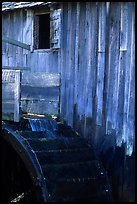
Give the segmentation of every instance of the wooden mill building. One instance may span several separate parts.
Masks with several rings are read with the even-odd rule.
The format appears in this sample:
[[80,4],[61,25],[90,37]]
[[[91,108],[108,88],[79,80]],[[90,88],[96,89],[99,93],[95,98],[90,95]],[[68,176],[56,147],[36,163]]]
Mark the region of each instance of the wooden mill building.
[[[93,144],[99,157],[107,170],[112,188],[113,195],[116,201],[135,201],[135,196],[134,181],[135,177],[134,166],[135,140],[135,37],[135,2],[2,2],[2,71],[11,70],[21,73],[25,81],[32,79],[28,77],[30,73],[36,76],[44,74],[56,74],[55,80],[59,80],[57,77],[60,76],[60,88],[55,90],[54,100],[51,102],[51,107],[48,113],[53,114],[52,110],[56,111],[60,120],[73,128],[81,135],[88,140],[89,144]],[[29,99],[25,95],[21,105],[23,110],[27,112],[31,111],[35,113],[36,109],[39,114],[45,114],[46,102],[39,101],[37,106],[32,105],[33,98]],[[59,98],[55,97],[59,90]],[[37,83],[42,83],[38,77]]]

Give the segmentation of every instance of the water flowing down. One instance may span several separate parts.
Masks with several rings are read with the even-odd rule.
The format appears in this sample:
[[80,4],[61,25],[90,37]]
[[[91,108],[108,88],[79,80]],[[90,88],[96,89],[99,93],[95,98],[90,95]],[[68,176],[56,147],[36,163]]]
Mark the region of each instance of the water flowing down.
[[32,131],[43,131],[47,130],[56,131],[58,130],[58,126],[56,121],[53,119],[29,119],[29,121]]
[[68,138],[63,136],[62,134],[59,134],[58,129],[59,131],[58,125],[55,119],[29,119],[29,123],[31,127],[32,131],[43,131],[47,134],[45,134],[48,139],[50,138],[53,139],[58,137],[58,139],[62,140],[65,145],[67,146],[69,143]]

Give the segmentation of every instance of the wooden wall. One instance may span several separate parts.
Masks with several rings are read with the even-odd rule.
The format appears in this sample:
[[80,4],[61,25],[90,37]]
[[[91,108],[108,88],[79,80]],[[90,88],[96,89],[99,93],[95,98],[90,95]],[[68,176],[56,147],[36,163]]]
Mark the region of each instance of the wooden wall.
[[102,145],[102,142],[110,137],[115,140],[117,146],[121,146],[123,141],[125,144],[127,155],[131,155],[133,150],[134,138],[134,107],[135,79],[134,77],[135,65],[134,61],[135,57],[135,51],[134,46],[135,42],[134,35],[135,24],[134,9],[134,4],[130,2],[117,3],[85,2],[63,4],[63,15],[62,22],[63,22],[61,58],[61,70],[62,82],[61,107],[62,117],[68,124],[73,126],[87,138],[92,142]]
[[63,4],[62,24],[61,71],[61,80],[62,84],[61,93],[61,108],[62,120],[73,127],[93,144],[106,169],[107,169],[112,186],[114,200],[119,201],[134,201],[135,197],[134,181],[135,175],[134,163],[135,125],[135,38],[135,4],[132,2],[81,2],[69,3]]
[[[115,141],[117,146],[121,146],[124,141],[127,155],[131,155],[133,150],[134,138],[134,88],[135,82],[134,75],[135,65],[134,60],[135,51],[134,47],[135,43],[135,28],[134,3],[130,2],[117,3],[93,2],[76,2],[74,3],[62,3],[62,24],[61,49],[57,50],[48,49],[46,50],[34,50],[32,52],[7,43],[2,43],[2,66],[16,67],[16,69],[24,69],[33,72],[44,72],[57,73],[61,72],[61,80],[62,84],[61,89],[61,119],[77,129],[85,137],[91,142],[102,145],[103,137],[105,134],[105,139],[109,138],[109,135],[113,135],[112,137]],[[2,24],[2,35],[8,37],[15,39],[28,44],[33,48],[33,33],[34,11],[29,9],[25,10],[21,9],[3,13]]]
[[[2,66],[8,68],[13,68],[32,71],[33,72],[51,72],[55,73],[59,72],[58,61],[58,52],[54,50],[55,51],[49,50],[33,50],[33,52],[23,49],[14,45],[13,45],[6,43],[2,43]],[[30,9],[26,10],[19,9],[19,10],[12,11],[4,13],[3,11],[2,20],[2,35],[9,38],[20,41],[27,44],[31,45],[31,49],[33,49],[33,33],[34,15],[34,11]]]

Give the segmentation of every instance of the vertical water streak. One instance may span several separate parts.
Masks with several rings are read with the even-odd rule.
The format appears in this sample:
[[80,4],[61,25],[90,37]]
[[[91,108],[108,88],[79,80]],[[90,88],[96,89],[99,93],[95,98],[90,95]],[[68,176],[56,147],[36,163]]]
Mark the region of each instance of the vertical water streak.
[[56,121],[53,119],[29,119],[29,121],[32,131],[41,131],[50,130],[54,131],[58,130],[58,126]]

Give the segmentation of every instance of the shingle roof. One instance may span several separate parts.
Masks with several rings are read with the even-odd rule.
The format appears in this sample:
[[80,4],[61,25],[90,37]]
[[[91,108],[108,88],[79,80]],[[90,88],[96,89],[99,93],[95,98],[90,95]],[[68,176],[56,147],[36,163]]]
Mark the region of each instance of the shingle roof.
[[36,6],[49,5],[55,4],[60,2],[2,2],[2,11],[14,10],[15,9],[27,8]]

